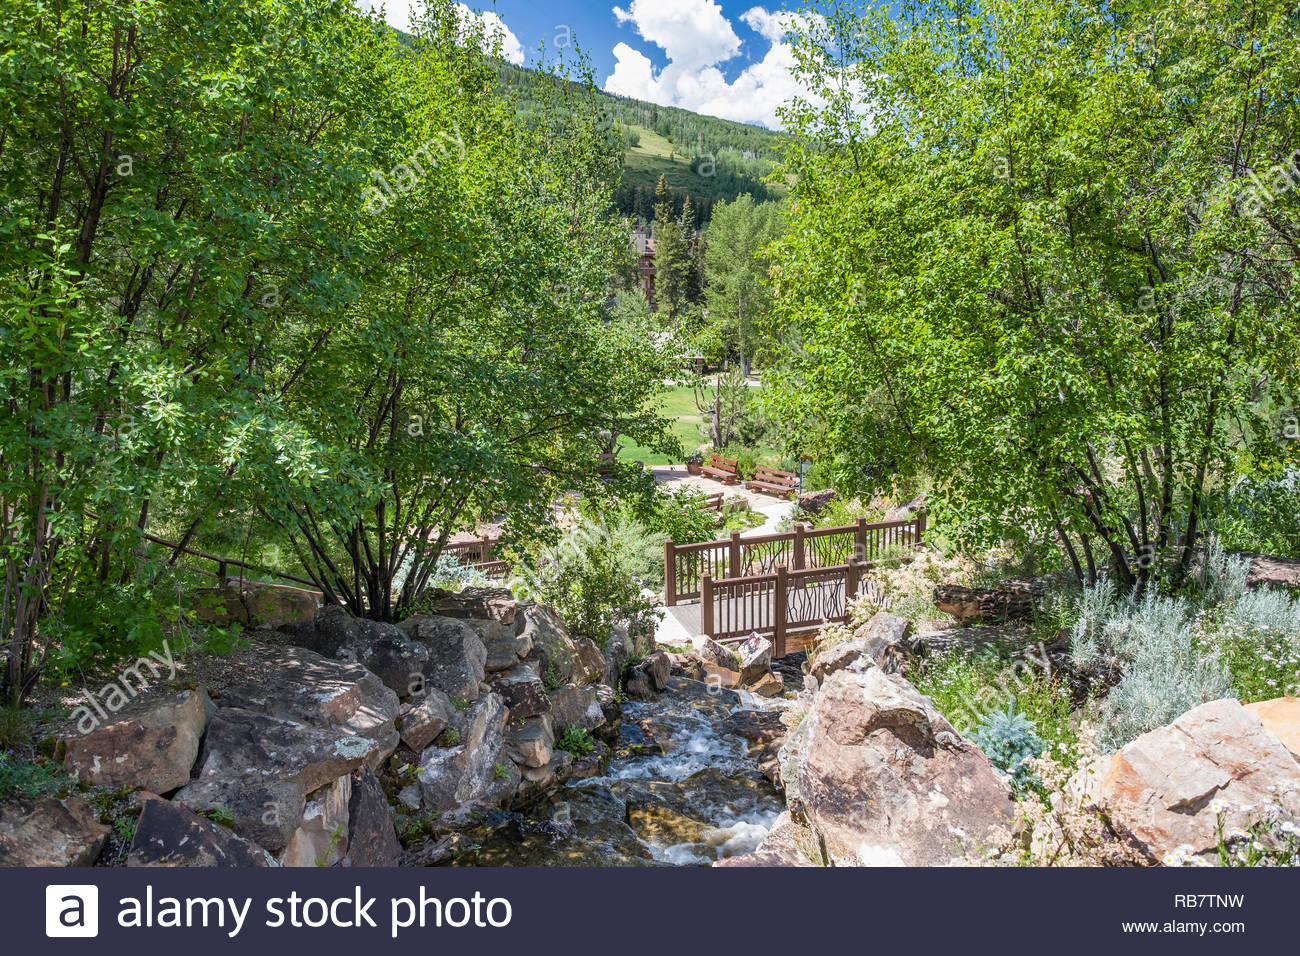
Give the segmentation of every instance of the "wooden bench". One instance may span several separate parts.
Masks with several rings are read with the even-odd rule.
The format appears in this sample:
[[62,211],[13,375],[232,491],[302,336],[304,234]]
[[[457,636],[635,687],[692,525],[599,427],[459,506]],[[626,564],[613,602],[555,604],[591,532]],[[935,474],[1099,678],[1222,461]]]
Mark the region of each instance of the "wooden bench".
[[758,466],[753,480],[746,482],[745,487],[750,490],[773,494],[783,497],[788,497],[796,491],[799,477],[795,474]]
[[737,483],[739,478],[737,461],[716,455],[710,455],[708,462],[702,469],[702,474],[712,479],[721,481],[728,485]]

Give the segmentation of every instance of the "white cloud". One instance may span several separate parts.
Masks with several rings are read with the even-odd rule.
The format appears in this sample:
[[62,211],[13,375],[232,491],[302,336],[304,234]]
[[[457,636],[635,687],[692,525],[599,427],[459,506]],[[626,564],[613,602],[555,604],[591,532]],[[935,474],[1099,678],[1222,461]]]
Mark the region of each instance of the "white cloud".
[[800,14],[772,13],[760,6],[743,12],[739,20],[770,43],[763,59],[746,67],[733,81],[728,81],[719,67],[739,54],[742,43],[715,0],[634,0],[627,10],[617,7],[612,10],[620,22],[633,24],[642,38],[662,48],[669,63],[657,73],[651,60],[629,44],[620,42],[613,50],[617,64],[603,87],[609,92],[743,122],[757,122],[778,129],[777,107],[804,92],[793,75],[794,53],[785,39],[792,26],[809,22]]
[[[522,65],[525,61],[524,49],[519,39],[497,13],[490,11],[475,13],[466,3],[457,3],[458,12],[462,22],[477,20],[482,23],[485,36],[494,41],[499,38],[502,58],[515,65]],[[364,13],[384,9],[384,20],[393,28],[410,32],[412,16],[422,17],[425,10],[424,0],[356,0],[358,8]]]

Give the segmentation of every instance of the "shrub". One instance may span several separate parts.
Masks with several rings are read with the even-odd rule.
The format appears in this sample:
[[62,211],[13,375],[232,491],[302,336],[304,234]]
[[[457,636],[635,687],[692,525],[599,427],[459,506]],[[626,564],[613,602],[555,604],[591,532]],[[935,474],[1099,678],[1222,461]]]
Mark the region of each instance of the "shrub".
[[1073,766],[1076,759],[1077,732],[1072,717],[1071,699],[1067,683],[1050,672],[1050,663],[1037,648],[1018,658],[989,648],[981,651],[959,648],[945,654],[925,658],[910,680],[960,732],[971,736],[995,715],[1012,707],[1033,723],[1037,735],[1066,765]]
[[1116,750],[1147,731],[1166,724],[1201,703],[1227,696],[1232,687],[1220,656],[1208,652],[1198,632],[1198,608],[1187,598],[1162,596],[1151,590],[1140,598],[1130,596],[1115,601],[1113,586],[1105,582],[1084,591],[1080,599],[1080,615],[1072,631],[1071,652],[1076,665],[1087,670],[1122,670],[1123,676],[1107,697],[1098,734],[1099,745],[1106,751]]
[[545,548],[517,565],[510,586],[517,596],[533,599],[554,608],[563,618],[573,634],[593,640],[604,649],[615,627],[622,624],[634,629],[652,629],[660,613],[653,594],[646,594],[646,585],[662,562],[661,540],[658,545],[645,526],[625,515],[618,515],[612,520],[589,520],[566,534],[556,546]]
[[471,565],[464,565],[456,553],[441,553],[438,558],[433,572],[428,581],[428,587],[457,592],[470,587],[484,587],[489,583],[483,572]]
[[60,765],[50,763],[43,759],[29,761],[18,758],[12,749],[0,754],[0,799],[16,796],[29,798],[55,792],[71,784],[73,779]]
[[52,646],[47,662],[47,671],[54,680],[64,680],[87,670],[98,671],[112,667],[121,661],[140,657],[161,649],[167,635],[166,626],[178,626],[188,621],[189,613],[181,607],[177,582],[165,579],[156,585],[81,582],[70,591],[59,610],[44,622],[43,631]]
[[761,454],[754,448],[737,444],[733,444],[715,453],[721,456],[736,461],[738,474],[742,480],[748,480],[754,477],[755,471],[762,458]]
[[1013,788],[1020,791],[1040,783],[1029,762],[1042,755],[1049,746],[1037,734],[1035,725],[1021,712],[1017,712],[1014,698],[1004,710],[993,711],[984,717],[971,735],[971,739],[988,757],[993,764],[1009,776]]
[[1240,699],[1250,701],[1300,695],[1300,600],[1279,591],[1261,589],[1247,593],[1222,613],[1206,620],[1206,646],[1220,655],[1229,673],[1233,689]]
[[554,748],[571,753],[575,758],[581,758],[591,753],[595,748],[595,744],[588,731],[575,725],[571,725],[566,727],[556,743]]

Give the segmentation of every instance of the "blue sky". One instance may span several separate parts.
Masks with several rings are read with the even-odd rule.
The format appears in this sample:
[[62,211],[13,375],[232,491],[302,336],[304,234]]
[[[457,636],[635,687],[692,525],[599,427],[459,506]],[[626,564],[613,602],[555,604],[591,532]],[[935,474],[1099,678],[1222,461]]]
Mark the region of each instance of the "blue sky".
[[[468,7],[481,11],[489,27],[501,37],[503,53],[515,63],[534,63],[542,56],[553,58],[574,39],[592,60],[600,86],[609,91],[731,119],[777,127],[776,107],[799,91],[791,72],[792,58],[784,36],[790,20],[784,9],[786,0],[518,0],[483,0]],[[388,22],[405,28],[412,8],[420,9],[423,0],[356,0],[362,9],[384,6]]]

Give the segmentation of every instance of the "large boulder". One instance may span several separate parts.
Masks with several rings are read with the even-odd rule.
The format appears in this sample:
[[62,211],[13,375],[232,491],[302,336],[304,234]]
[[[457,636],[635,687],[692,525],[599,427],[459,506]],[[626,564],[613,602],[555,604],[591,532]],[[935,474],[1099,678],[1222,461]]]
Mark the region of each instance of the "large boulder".
[[232,584],[195,591],[191,604],[197,618],[206,623],[225,625],[236,623],[249,627],[277,627],[295,622],[310,622],[317,613],[322,596],[319,592],[286,586],[246,582],[242,585]]
[[197,778],[176,794],[175,801],[197,811],[216,811],[229,816],[236,832],[276,854],[283,850],[301,825],[309,794],[370,763],[375,750],[375,741],[334,728],[311,727],[294,721],[236,708],[223,708],[212,718],[203,747],[202,767]]
[[1279,739],[1293,756],[1300,760],[1300,697],[1282,697],[1269,700],[1246,704],[1246,709],[1255,715],[1265,727]]
[[567,684],[554,691],[549,695],[551,717],[553,726],[558,733],[562,733],[565,728],[572,726],[583,730],[592,731],[606,723],[606,717],[601,703],[597,685],[583,685]]
[[435,616],[420,619],[414,628],[414,637],[428,648],[429,657],[424,670],[425,684],[443,692],[454,701],[473,702],[479,698],[480,684],[484,681],[487,649],[477,632],[463,620],[450,617]]
[[801,811],[832,865],[942,865],[962,860],[968,845],[978,846],[991,836],[992,829],[1010,824],[1014,816],[1010,791],[980,749],[962,738],[911,684],[874,666],[860,672],[844,669],[831,674],[815,695],[806,718],[787,743],[795,740],[797,793]]
[[345,775],[318,789],[307,797],[301,820],[296,830],[291,834],[281,859],[282,865],[290,867],[333,866],[341,861],[348,847],[348,829],[351,798],[351,775]]
[[402,847],[397,837],[392,813],[381,784],[372,771],[365,769],[352,773],[348,825],[348,846],[342,861],[342,866],[371,867],[391,867],[399,865],[402,853]]
[[466,711],[459,713],[454,727],[456,743],[448,747],[434,746],[427,748],[421,756],[417,771],[423,808],[440,814],[440,820],[453,823],[467,819],[476,808],[498,805],[513,794],[521,779],[518,768],[503,752],[503,732],[507,718],[507,710],[501,696],[491,693],[484,695]]
[[509,627],[514,627],[519,604],[507,589],[484,587],[470,587],[457,592],[443,591],[432,591],[420,604],[422,611],[435,615],[469,620],[490,621]]
[[434,688],[427,688],[425,695],[403,705],[397,724],[402,742],[413,751],[420,752],[430,745],[455,719],[456,711],[449,697],[441,691]]
[[94,808],[74,793],[62,799],[51,796],[35,800],[19,799],[0,804],[0,867],[63,867],[92,865],[102,849],[111,828],[100,823]]
[[225,826],[197,814],[180,804],[147,794],[143,801],[142,810],[127,856],[126,865],[133,867],[265,867],[274,865],[275,861],[265,850],[242,838]]
[[64,738],[61,742],[67,766],[77,771],[79,779],[114,788],[136,787],[155,793],[168,793],[188,783],[213,706],[205,690],[199,688],[157,698],[137,698],[116,714],[111,723],[100,726],[87,734]]
[[333,606],[325,608],[312,622],[292,624],[280,629],[298,645],[326,657],[359,662],[402,698],[408,698],[420,688],[422,675],[429,658],[429,649],[395,625],[357,617],[344,608]]
[[373,767],[378,766],[397,746],[399,736],[394,725],[400,709],[398,695],[364,667],[356,663],[331,659],[299,647],[272,648],[265,656],[258,675],[225,690],[219,699],[222,709],[232,708],[254,714],[261,714],[313,728],[328,729],[333,740],[341,735],[352,735],[370,741],[365,760]]
[[1136,843],[1153,863],[1170,852],[1187,846],[1194,855],[1217,850],[1220,809],[1226,814],[1225,825],[1246,827],[1264,818],[1266,804],[1278,805],[1286,818],[1300,818],[1300,765],[1277,735],[1265,727],[1257,715],[1233,699],[1222,699],[1197,706],[1164,727],[1148,732],[1093,767],[1082,770],[1071,783],[1107,813],[1112,826]]

